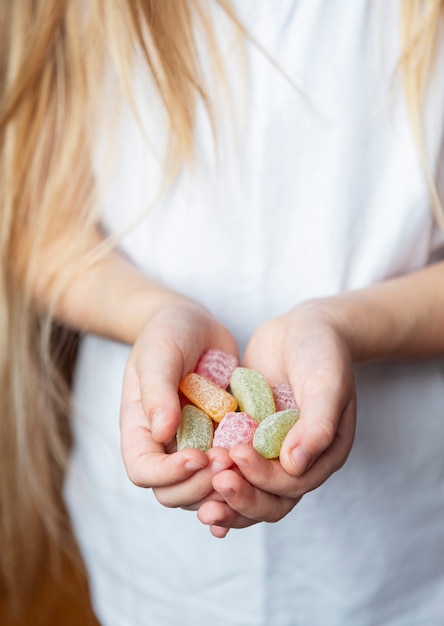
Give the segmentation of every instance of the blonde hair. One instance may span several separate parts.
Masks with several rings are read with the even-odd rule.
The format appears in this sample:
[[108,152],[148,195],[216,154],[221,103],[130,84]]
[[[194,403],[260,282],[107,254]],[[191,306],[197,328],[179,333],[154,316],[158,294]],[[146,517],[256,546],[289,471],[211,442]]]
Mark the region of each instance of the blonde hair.
[[[97,110],[105,62],[113,64],[125,91],[130,86],[131,61],[136,50],[141,50],[168,113],[172,149],[178,160],[190,159],[193,152],[193,135],[196,101],[202,101],[211,117],[211,106],[202,81],[194,27],[197,23],[218,69],[220,64],[207,0],[90,0],[17,0],[0,4],[0,241],[2,263],[0,277],[0,433],[0,542],[2,553],[0,568],[11,592],[17,589],[38,561],[38,547],[42,527],[58,544],[66,535],[66,520],[59,494],[69,445],[69,433],[63,427],[62,417],[69,412],[69,377],[63,375],[64,358],[75,350],[75,336],[59,325],[36,302],[50,291],[57,276],[57,266],[81,254],[82,237],[66,237],[93,225],[98,219],[91,157],[92,125]],[[422,99],[443,4],[442,0],[404,0],[402,26],[404,49],[401,59],[412,122],[421,148],[421,121]],[[44,263],[48,277],[44,285],[34,271]],[[227,1],[215,0],[232,19],[236,19]]]
[[436,50],[442,25],[442,19],[444,4],[444,0],[404,0],[402,5],[400,31],[403,47],[399,62],[402,71],[403,83],[412,133],[416,146],[421,167],[428,186],[431,205],[436,221],[444,231],[444,216],[442,204],[434,178],[434,169],[436,164],[428,163],[424,136],[422,115],[428,80],[432,73],[434,63],[436,59]]
[[[37,562],[41,523],[53,538],[64,539],[66,526],[59,494],[69,441],[61,426],[61,416],[69,412],[69,381],[61,373],[62,356],[75,348],[75,338],[38,307],[36,293],[44,300],[57,279],[57,268],[87,252],[80,249],[85,238],[69,234],[83,232],[97,221],[95,194],[89,143],[97,104],[99,100],[105,62],[114,64],[124,90],[131,74],[131,62],[136,50],[142,51],[167,110],[175,155],[185,160],[191,156],[194,111],[198,98],[210,109],[202,86],[192,18],[196,21],[210,46],[214,40],[211,21],[201,0],[163,0],[158,3],[146,0],[96,0],[86,3],[79,0],[15,0],[0,6],[0,210],[1,271],[0,278],[0,433],[0,543],[2,550],[0,569],[10,590],[17,589]],[[45,265],[45,284],[34,269]]]

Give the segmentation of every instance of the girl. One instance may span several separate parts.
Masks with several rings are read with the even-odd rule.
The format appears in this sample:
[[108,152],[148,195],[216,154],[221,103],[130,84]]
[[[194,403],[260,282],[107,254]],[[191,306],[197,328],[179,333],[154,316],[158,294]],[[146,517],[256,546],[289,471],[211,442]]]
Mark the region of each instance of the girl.
[[[49,344],[54,324],[80,332],[72,417],[73,442],[63,491],[89,575],[94,607],[101,625],[203,624],[288,626],[437,624],[444,620],[443,515],[444,511],[443,396],[444,243],[439,197],[443,104],[439,1],[326,0],[136,1],[19,1],[2,6],[1,82],[2,383],[2,541],[5,569],[13,576],[23,513],[41,514],[50,530],[56,532],[57,512],[51,492],[54,463],[64,462],[56,421],[66,395],[56,369],[63,341],[50,359]],[[174,439],[180,417],[178,383],[209,347],[239,355],[242,364],[261,371],[271,383],[290,382],[302,415],[286,438],[279,460],[265,461],[249,446],[175,452]]]

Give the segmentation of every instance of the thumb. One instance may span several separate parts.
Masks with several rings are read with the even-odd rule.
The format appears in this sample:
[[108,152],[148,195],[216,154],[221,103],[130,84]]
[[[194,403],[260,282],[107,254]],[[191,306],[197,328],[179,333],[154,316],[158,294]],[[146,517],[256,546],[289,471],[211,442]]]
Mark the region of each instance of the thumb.
[[300,405],[300,417],[296,423],[289,432],[283,444],[280,456],[281,464],[285,471],[294,476],[301,476],[334,441],[342,412],[344,408],[338,401],[338,394],[324,390],[322,394],[305,395]]
[[162,371],[146,364],[143,374],[139,375],[130,359],[126,367],[123,381],[120,416],[121,428],[144,427],[150,430],[155,441],[164,443],[168,441],[176,432],[180,418],[180,405],[176,382],[180,375],[171,371],[166,374]]

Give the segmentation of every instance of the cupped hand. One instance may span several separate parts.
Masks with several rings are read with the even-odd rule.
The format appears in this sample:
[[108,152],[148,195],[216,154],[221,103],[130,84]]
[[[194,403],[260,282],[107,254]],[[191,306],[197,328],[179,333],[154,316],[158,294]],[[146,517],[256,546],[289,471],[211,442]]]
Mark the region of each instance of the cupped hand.
[[343,465],[351,449],[355,432],[356,398],[352,361],[346,336],[327,301],[312,302],[296,308],[284,315],[266,322],[256,331],[247,348],[243,365],[261,371],[272,385],[285,382],[291,383],[301,413],[298,421],[289,432],[282,447],[279,459],[265,460],[250,446],[238,446],[231,449],[229,454],[237,469],[227,469],[213,477],[213,487],[223,498],[224,502],[209,501],[202,504],[198,512],[199,519],[210,526],[215,536],[224,536],[227,528],[242,528],[261,521],[276,522],[292,510],[304,494],[318,487]]
[[180,380],[193,369],[200,355],[209,348],[217,348],[236,355],[236,345],[230,333],[203,306],[180,296],[171,296],[163,305],[151,312],[131,351],[124,374],[120,415],[121,445],[122,456],[127,473],[132,482],[141,487],[152,488],[159,501],[166,506],[195,508],[209,497],[223,499],[213,490],[212,481],[216,473],[231,466],[232,462],[226,450],[216,449],[208,455],[194,448],[175,452],[175,435],[180,422],[181,409],[178,389]]

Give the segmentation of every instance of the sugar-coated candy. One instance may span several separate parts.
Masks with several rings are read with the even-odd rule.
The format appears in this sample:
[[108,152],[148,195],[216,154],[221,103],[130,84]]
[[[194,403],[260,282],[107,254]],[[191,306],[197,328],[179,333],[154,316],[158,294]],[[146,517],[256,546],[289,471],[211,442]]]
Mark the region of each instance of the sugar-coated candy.
[[237,412],[229,412],[224,416],[218,425],[214,433],[213,444],[214,447],[219,446],[229,449],[234,446],[240,444],[252,444],[255,431],[260,423],[244,412],[239,411]]
[[259,422],[276,411],[272,390],[266,378],[259,372],[253,369],[239,367],[234,370],[230,380],[230,388],[233,395],[237,400],[239,404],[240,410],[255,418]]
[[283,383],[272,387],[272,391],[275,403],[276,412],[281,411],[287,409],[297,409],[298,407],[294,395],[293,389],[290,384]]
[[176,435],[177,443],[177,450],[182,450],[186,448],[196,448],[206,453],[212,447],[214,427],[212,419],[203,411],[197,407],[192,405],[184,405],[181,411],[181,420],[179,428]]
[[271,414],[260,422],[254,434],[253,441],[253,446],[263,457],[268,459],[275,458],[279,456],[283,441],[291,428],[296,422],[299,417],[300,411],[297,409],[288,409]]
[[225,414],[238,408],[238,402],[234,396],[211,381],[195,372],[191,372],[184,377],[180,382],[179,387],[182,392],[188,399],[193,404],[201,409],[214,420],[219,423]]
[[209,349],[201,356],[194,370],[196,373],[205,377],[224,389],[228,387],[232,373],[238,365],[238,361],[237,357],[218,349]]

